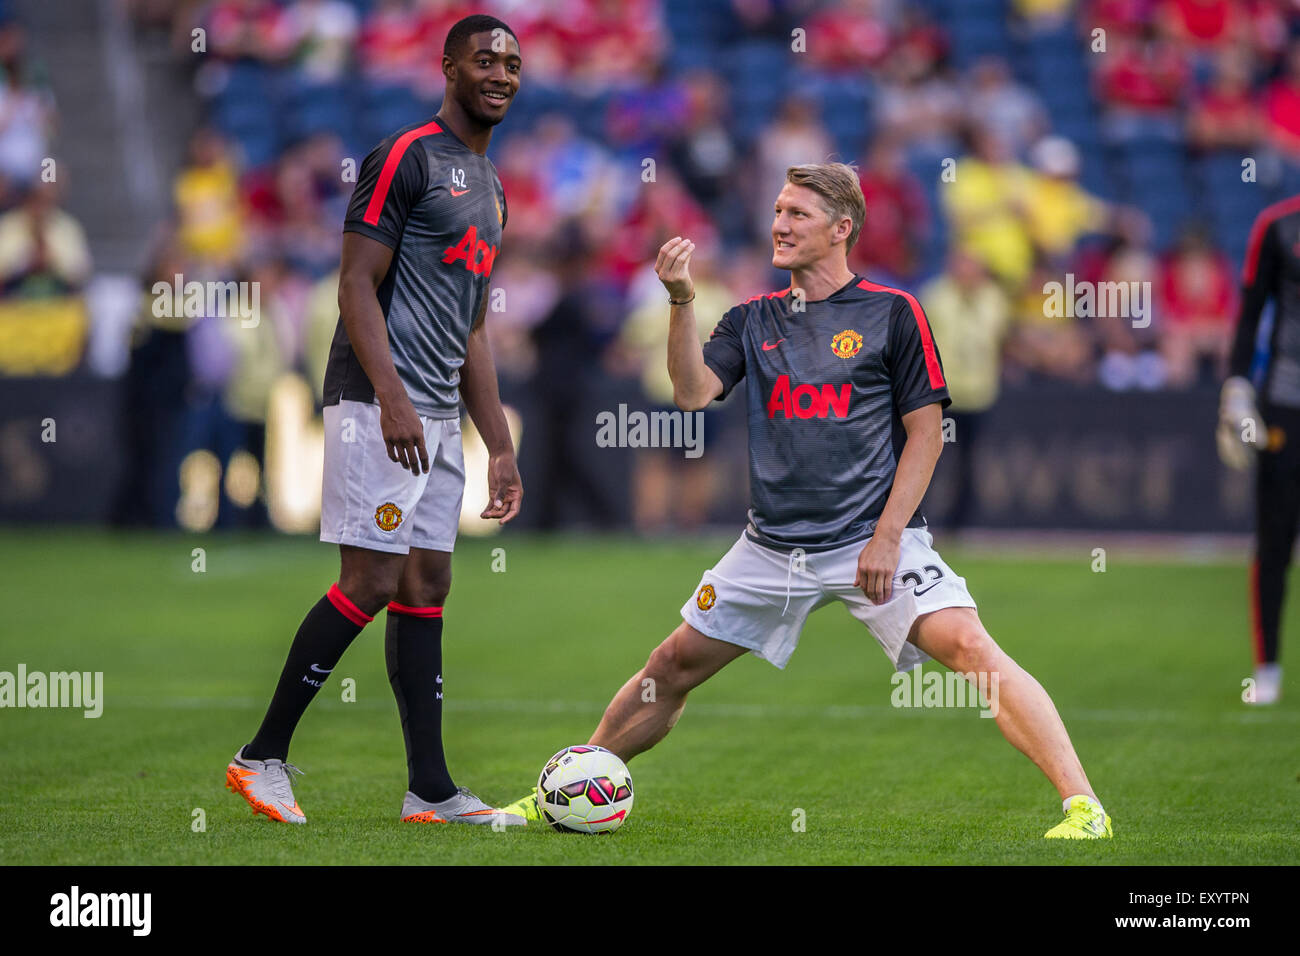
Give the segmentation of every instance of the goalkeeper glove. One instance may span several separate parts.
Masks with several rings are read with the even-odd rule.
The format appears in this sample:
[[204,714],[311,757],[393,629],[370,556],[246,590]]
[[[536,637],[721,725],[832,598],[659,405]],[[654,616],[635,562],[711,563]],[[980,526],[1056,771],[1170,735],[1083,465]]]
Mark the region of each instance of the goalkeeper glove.
[[1266,429],[1255,403],[1255,389],[1247,379],[1235,376],[1227,379],[1222,387],[1218,426],[1216,435],[1220,459],[1227,465],[1235,469],[1244,469],[1249,465],[1252,450],[1258,450],[1266,445]]

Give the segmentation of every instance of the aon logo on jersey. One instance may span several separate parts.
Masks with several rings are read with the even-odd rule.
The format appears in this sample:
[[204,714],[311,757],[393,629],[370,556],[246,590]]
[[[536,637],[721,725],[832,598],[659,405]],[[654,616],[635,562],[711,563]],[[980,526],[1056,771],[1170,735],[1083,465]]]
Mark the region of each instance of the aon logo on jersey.
[[490,246],[485,242],[478,239],[476,228],[471,224],[458,244],[446,249],[441,260],[444,264],[452,264],[460,261],[464,261],[464,267],[474,274],[489,278],[498,250],[498,246]]
[[792,388],[789,375],[780,375],[776,382],[767,406],[769,420],[778,417],[806,419],[811,418],[847,418],[852,387],[849,383],[840,385],[824,384],[819,385],[799,384]]

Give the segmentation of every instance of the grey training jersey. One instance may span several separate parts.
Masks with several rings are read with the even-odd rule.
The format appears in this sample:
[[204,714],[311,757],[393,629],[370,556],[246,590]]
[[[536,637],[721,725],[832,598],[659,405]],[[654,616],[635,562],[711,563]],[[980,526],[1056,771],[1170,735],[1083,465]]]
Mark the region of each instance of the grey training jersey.
[[[870,537],[892,487],[898,458],[906,439],[900,416],[930,403],[950,404],[940,358],[923,311],[913,295],[856,277],[825,300],[803,303],[803,311],[793,311],[790,290],[754,297],[726,312],[704,348],[704,360],[724,384],[723,398],[744,377],[748,407],[751,500],[749,537],[761,544],[782,549],[822,550]],[[908,524],[924,525],[919,508]]]
[[1300,195],[1270,206],[1260,213],[1251,231],[1242,274],[1242,299],[1229,366],[1229,375],[1247,377],[1252,367],[1259,324],[1265,304],[1271,297],[1276,303],[1261,394],[1268,404],[1300,409]]
[[[469,332],[486,296],[507,215],[504,194],[494,166],[434,120],[400,130],[379,144],[364,160],[343,228],[374,239],[395,250],[391,265],[377,292],[385,316],[390,348],[396,370],[418,414],[442,420],[459,417],[459,371],[465,357]],[[331,346],[324,382],[324,404],[333,405],[344,399],[374,402],[374,391],[351,346],[340,317]]]

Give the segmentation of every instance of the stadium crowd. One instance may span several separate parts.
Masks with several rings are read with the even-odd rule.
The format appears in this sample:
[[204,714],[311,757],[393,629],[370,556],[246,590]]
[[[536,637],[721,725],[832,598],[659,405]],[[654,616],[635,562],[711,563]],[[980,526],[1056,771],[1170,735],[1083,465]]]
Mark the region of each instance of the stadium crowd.
[[[506,0],[492,6],[519,33],[525,85],[490,147],[509,201],[509,226],[492,285],[505,290],[505,311],[489,316],[504,392],[550,449],[591,441],[584,401],[626,394],[653,408],[672,403],[663,365],[665,303],[650,266],[662,241],[678,233],[695,238],[701,336],[730,304],[783,283],[770,267],[770,206],[790,164],[836,157],[859,165],[868,218],[849,264],[877,281],[916,290],[944,352],[956,414],[976,416],[996,402],[1002,384],[1062,381],[1121,389],[1181,389],[1220,378],[1235,314],[1238,270],[1251,218],[1269,201],[1300,191],[1300,14],[1290,0],[832,0],[553,0]],[[298,369],[317,390],[334,322],[341,222],[360,158],[391,130],[433,115],[441,95],[440,38],[472,5],[453,0],[133,0],[138,28],[170,34],[178,62],[190,64],[204,116],[172,185],[174,217],[150,253],[130,383],[144,456],[172,460],[157,436],[262,456],[269,385],[282,370]],[[58,197],[32,183],[32,157],[50,155],[42,139],[54,116],[6,26],[0,33],[0,202],[0,273],[6,297],[74,287],[90,269],[74,223],[49,211]],[[678,456],[646,451],[637,467],[634,516],[642,530],[700,525],[729,477],[712,456],[686,470]],[[152,317],[148,289],[177,275],[259,282],[263,322],[256,336],[229,333],[229,322]],[[1046,287],[1070,275],[1078,283],[1138,282],[1151,291],[1150,324],[1052,309]],[[581,474],[546,475],[548,455],[529,498],[543,527],[557,521],[551,482],[581,496],[596,524],[608,518],[595,481],[586,492]],[[153,487],[162,510],[118,517],[166,523],[169,489]],[[195,28],[202,30],[204,54],[193,55]]]
[[[51,162],[53,141],[57,126],[57,110],[40,62],[29,54],[27,33],[6,3],[0,3],[0,374],[17,375],[32,373],[62,374],[77,366],[86,322],[80,295],[93,270],[87,237],[79,222],[60,207],[61,188]],[[55,331],[41,341],[28,341],[23,333],[32,319]]]

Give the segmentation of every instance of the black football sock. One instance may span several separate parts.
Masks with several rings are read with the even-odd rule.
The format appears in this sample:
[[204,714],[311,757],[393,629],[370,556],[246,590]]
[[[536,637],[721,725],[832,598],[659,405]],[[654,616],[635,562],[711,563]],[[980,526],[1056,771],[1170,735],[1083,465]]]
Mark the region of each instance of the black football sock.
[[1254,624],[1254,657],[1257,665],[1279,662],[1279,633],[1283,603],[1285,598],[1289,557],[1273,553],[1258,556],[1252,567],[1252,597]]
[[450,798],[457,792],[446,765],[442,739],[443,688],[441,670],[442,607],[410,607],[393,602],[388,605],[385,646],[390,683],[398,705],[408,759],[408,789],[426,802],[439,802]]
[[251,759],[286,759],[292,734],[303,714],[350,644],[372,618],[355,606],[335,583],[306,615],[293,641],[283,670],[265,717],[255,737],[244,749],[244,755]]

